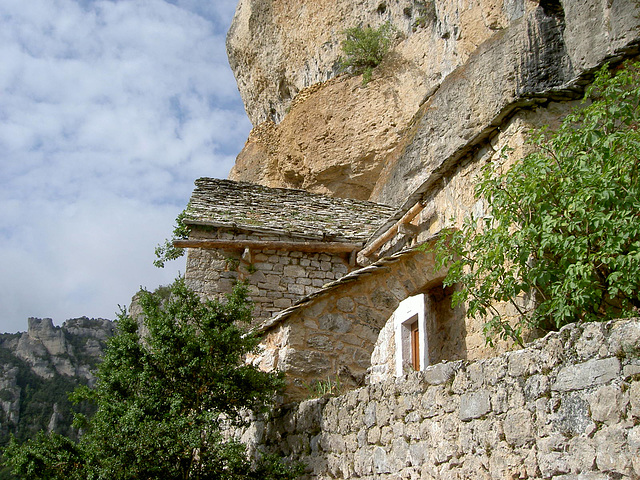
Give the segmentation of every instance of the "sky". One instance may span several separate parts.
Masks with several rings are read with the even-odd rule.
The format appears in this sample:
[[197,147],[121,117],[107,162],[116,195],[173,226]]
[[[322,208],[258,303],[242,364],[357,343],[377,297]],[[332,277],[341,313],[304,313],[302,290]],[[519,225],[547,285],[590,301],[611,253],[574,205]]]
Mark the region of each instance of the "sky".
[[51,317],[56,325],[80,316],[115,319],[120,306],[127,306],[141,286],[150,289],[169,283],[184,270],[184,259],[168,263],[163,270],[153,266],[155,247],[171,236],[176,217],[187,204],[195,179],[204,176],[226,178],[252,127],[243,108],[223,44],[238,0],[1,0],[0,13],[0,332],[26,331],[28,317]]

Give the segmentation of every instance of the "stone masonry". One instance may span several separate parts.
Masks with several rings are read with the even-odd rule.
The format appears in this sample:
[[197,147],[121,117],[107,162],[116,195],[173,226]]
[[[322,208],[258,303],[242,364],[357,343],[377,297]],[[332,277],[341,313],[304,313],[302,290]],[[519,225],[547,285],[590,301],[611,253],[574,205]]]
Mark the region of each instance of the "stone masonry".
[[349,266],[348,255],[335,255],[271,249],[252,251],[251,258],[247,257],[242,249],[213,250],[205,249],[191,249],[188,254],[187,265],[185,277],[191,288],[208,298],[215,298],[221,293],[228,293],[238,281],[247,281],[251,300],[254,305],[253,319],[256,324],[291,306],[300,298],[318,291],[326,284],[338,279],[353,269]]
[[196,180],[196,188],[185,212],[184,223],[189,229],[189,238],[176,241],[176,245],[188,247],[188,254],[185,278],[190,288],[207,298],[214,298],[229,292],[238,281],[245,281],[249,287],[251,299],[255,307],[253,317],[255,325],[270,318],[276,313],[290,307],[298,300],[317,291],[355,269],[355,253],[364,243],[368,237],[395,209],[371,202],[329,197],[292,189],[277,189],[246,183],[206,178]]
[[236,433],[254,452],[258,449],[282,452],[290,459],[305,462],[307,479],[422,479],[426,480],[501,479],[604,480],[640,478],[640,318],[606,323],[572,324],[530,344],[526,348],[483,360],[444,362],[399,378],[369,385],[337,397],[316,398],[285,406],[272,413],[268,420],[254,421],[249,429]]
[[[365,375],[372,365],[371,359],[382,331],[401,301],[410,296],[440,288],[446,272],[435,270],[433,254],[416,250],[408,250],[382,259],[372,265],[350,273],[313,294],[302,299],[296,304],[259,327],[264,334],[260,352],[250,359],[252,363],[267,371],[278,369],[286,373],[285,400],[290,401],[303,399],[308,390],[306,386],[320,380],[339,377],[344,386],[354,387],[363,384]],[[481,323],[465,319],[463,311],[450,311],[434,332],[433,340],[432,364],[444,359],[477,359],[495,353],[485,345]],[[446,300],[437,304],[439,308],[450,307]]]

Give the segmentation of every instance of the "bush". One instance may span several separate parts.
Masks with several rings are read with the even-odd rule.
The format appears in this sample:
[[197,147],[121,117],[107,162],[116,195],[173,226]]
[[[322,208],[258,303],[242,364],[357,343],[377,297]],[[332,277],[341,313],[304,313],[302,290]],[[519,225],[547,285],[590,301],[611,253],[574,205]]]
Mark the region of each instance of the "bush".
[[31,479],[85,478],[110,480],[157,479],[244,480],[262,478],[289,480],[299,471],[272,457],[254,467],[248,459],[243,445],[223,438],[221,427],[227,423],[240,424],[244,410],[260,411],[266,407],[282,384],[281,375],[263,372],[243,362],[244,356],[256,348],[259,339],[240,327],[250,318],[250,307],[246,300],[247,290],[242,286],[236,287],[225,303],[213,302],[201,303],[197,296],[185,287],[183,279],[172,284],[170,298],[144,291],[139,295],[145,329],[123,311],[118,318],[118,334],[109,341],[104,360],[99,366],[96,387],[78,389],[74,395],[75,400],[93,402],[97,407],[96,413],[89,417],[76,416],[76,423],[85,433],[77,443],[58,435],[39,434],[37,439],[22,445],[13,442],[7,450],[5,462],[18,474]]
[[[574,321],[596,321],[637,314],[640,301],[640,185],[638,173],[640,157],[640,64],[634,63],[620,69],[614,74],[603,68],[587,91],[582,106],[566,117],[556,132],[543,129],[533,138],[534,151],[504,173],[499,173],[499,165],[487,165],[476,189],[476,196],[488,204],[491,215],[481,219],[467,218],[461,230],[453,232],[437,244],[436,251],[440,266],[450,265],[446,285],[460,284],[460,290],[454,294],[454,305],[468,302],[467,316],[484,318],[486,339],[490,344],[495,335],[521,342],[524,328],[552,330]],[[519,320],[509,323],[495,307],[499,302],[507,302],[519,313]]]
[[366,85],[371,79],[373,69],[379,65],[388,51],[391,45],[391,41],[394,30],[390,23],[386,22],[376,29],[369,27],[353,27],[344,31],[345,38],[341,44],[341,48],[344,55],[340,60],[340,66],[342,70],[350,69],[354,74],[363,74],[363,85]]
[[165,239],[164,243],[157,246],[155,252],[156,260],[152,263],[159,268],[164,268],[166,262],[169,261],[178,259],[184,255],[184,249],[173,246],[173,240],[180,239],[187,239],[189,234],[189,228],[183,223],[187,213],[183,210],[176,219],[176,223],[174,226],[173,235],[172,239]]

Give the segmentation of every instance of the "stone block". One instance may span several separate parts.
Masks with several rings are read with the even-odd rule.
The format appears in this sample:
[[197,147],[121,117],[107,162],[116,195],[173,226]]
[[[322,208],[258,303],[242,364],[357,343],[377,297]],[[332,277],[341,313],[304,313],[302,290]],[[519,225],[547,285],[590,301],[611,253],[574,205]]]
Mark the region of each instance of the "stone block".
[[467,421],[482,417],[491,411],[490,398],[489,392],[486,390],[478,390],[480,391],[463,394],[460,398],[459,415],[460,421]]
[[373,305],[375,307],[379,310],[386,311],[394,311],[398,304],[398,302],[396,299],[391,293],[383,289],[379,289],[371,294],[370,298]]
[[597,357],[600,349],[603,345],[604,335],[604,325],[600,322],[594,322],[590,323],[586,323],[583,327],[582,335],[578,339],[576,342],[575,347],[576,352],[581,359],[592,358]]
[[295,278],[302,277],[306,277],[306,269],[299,265],[287,265],[283,267],[283,271],[284,275],[290,277]]
[[628,430],[627,437],[628,446],[632,461],[632,465],[634,473],[638,479],[640,476],[640,425],[632,428]]
[[611,424],[619,421],[621,414],[626,408],[626,397],[624,397],[619,387],[611,385],[607,385],[600,388],[589,397],[589,401],[591,416],[594,421]]
[[589,415],[589,402],[577,394],[567,395],[561,398],[558,411],[552,415],[552,422],[555,430],[569,437],[579,435],[592,433],[595,426]]
[[336,303],[337,308],[342,312],[348,313],[352,312],[355,308],[355,303],[352,298],[347,297],[343,297],[339,299],[338,299]]
[[281,298],[274,300],[273,305],[278,308],[283,309],[290,307],[292,305],[292,301],[289,299],[283,298]]
[[269,274],[265,275],[265,283],[269,284],[273,286],[278,286],[280,283],[281,276],[280,275],[272,274]]
[[365,426],[369,428],[374,426],[377,422],[376,415],[376,403],[370,403],[365,407],[363,421]]
[[312,334],[307,336],[307,344],[312,348],[316,350],[331,352],[335,350],[334,342],[328,336],[315,334]]
[[578,390],[608,383],[619,375],[621,367],[618,358],[613,357],[602,359],[595,359],[576,365],[570,365],[561,369],[558,373],[556,380],[550,388],[555,391],[567,391]]
[[335,314],[326,314],[318,319],[318,325],[320,330],[324,330],[339,333],[346,333],[352,330],[352,324],[346,318],[341,315]]
[[386,452],[384,448],[378,446],[374,448],[372,456],[374,473],[379,474],[385,474],[392,473],[393,471]]
[[506,441],[512,446],[520,447],[534,441],[534,432],[531,413],[525,409],[518,409],[520,410],[508,411],[503,422],[503,429]]
[[381,431],[380,427],[377,426],[377,425],[373,425],[367,432],[367,442],[370,444],[376,444],[380,441]]
[[581,435],[572,438],[568,440],[567,454],[571,467],[571,472],[587,472],[591,470],[595,464],[596,452],[595,443],[593,439],[585,435]]
[[611,478],[608,474],[604,473],[596,472],[582,472],[584,473],[574,474],[554,475],[551,480],[610,480]]
[[412,443],[409,447],[409,461],[412,466],[420,466],[424,463],[427,449],[428,449],[428,445],[424,442],[418,442],[416,443]]
[[630,415],[636,418],[640,418],[640,381],[636,381],[631,383],[630,387],[628,391],[630,400],[629,411]]
[[348,273],[348,268],[344,263],[340,262],[341,263],[336,263],[334,262],[332,270],[336,275],[342,276]]
[[527,379],[524,388],[524,394],[527,401],[529,402],[537,400],[539,398],[548,394],[550,389],[550,385],[549,378],[545,375],[533,375]]
[[260,271],[272,271],[273,269],[273,264],[268,262],[257,262],[253,264],[255,268]]
[[610,355],[619,355],[628,358],[640,358],[640,323],[636,319],[617,322],[613,324],[609,340],[609,351]]
[[393,467],[395,471],[401,470],[403,468],[411,465],[411,460],[410,456],[409,445],[404,438],[395,438],[392,442],[390,456],[393,460]]
[[636,375],[640,375],[640,363],[636,364],[628,364],[623,367],[623,375],[625,379],[629,379],[628,378]]
[[456,372],[462,365],[461,360],[456,362],[445,362],[427,367],[422,373],[422,377],[424,381],[431,385],[439,385],[444,384],[452,380]]
[[627,454],[626,431],[619,425],[613,426],[606,426],[596,433],[594,437],[596,448],[596,463],[598,470],[606,472],[614,472],[621,475],[629,475],[632,467],[629,455]]
[[287,286],[287,291],[290,293],[302,296],[305,295],[305,285],[289,284]]

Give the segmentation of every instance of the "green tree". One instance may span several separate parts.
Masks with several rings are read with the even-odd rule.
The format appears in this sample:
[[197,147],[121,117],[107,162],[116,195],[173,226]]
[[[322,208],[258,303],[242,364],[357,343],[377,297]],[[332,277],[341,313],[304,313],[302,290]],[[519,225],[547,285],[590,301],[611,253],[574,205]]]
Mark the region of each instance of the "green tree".
[[141,291],[140,300],[145,328],[141,329],[137,321],[123,311],[118,318],[118,333],[109,342],[105,357],[98,370],[96,388],[81,387],[74,394],[74,400],[95,402],[98,411],[91,417],[78,416],[75,423],[86,432],[77,444],[62,436],[41,434],[35,440],[19,445],[15,442],[7,448],[6,458],[16,474],[28,479],[93,479],[97,480],[154,479],[293,479],[298,471],[270,458],[253,468],[241,444],[223,439],[220,431],[224,423],[239,424],[244,410],[260,411],[267,406],[282,383],[281,375],[263,372],[243,362],[244,355],[254,350],[259,339],[239,326],[250,319],[250,307],[246,300],[246,287],[236,287],[225,303],[200,301],[185,285],[182,279],[172,285],[169,299],[146,291]]
[[345,37],[341,44],[341,48],[344,55],[340,60],[340,65],[341,69],[351,69],[354,74],[363,74],[363,85],[365,85],[371,80],[373,69],[379,65],[389,50],[394,30],[390,23],[386,22],[377,28],[367,27],[353,27],[345,30],[343,33]]
[[178,239],[187,239],[189,234],[189,228],[184,224],[184,220],[187,214],[185,210],[178,215],[174,227],[172,239],[165,239],[164,243],[157,246],[155,250],[156,261],[155,259],[153,265],[159,268],[164,268],[166,262],[177,259],[184,255],[184,250],[185,249],[173,246],[173,240]]
[[[640,64],[632,63],[611,73],[605,65],[587,91],[582,105],[567,116],[555,132],[543,129],[534,136],[532,153],[501,174],[499,164],[485,167],[476,189],[476,197],[485,200],[490,215],[483,218],[466,218],[462,228],[443,237],[436,247],[440,264],[450,266],[445,284],[461,286],[453,300],[455,305],[468,302],[467,316],[485,318],[485,334],[489,344],[496,335],[521,342],[524,329],[553,330],[573,321],[596,321],[637,314],[640,301],[640,188],[638,173],[640,154],[639,111],[640,97]],[[518,313],[518,320],[510,323],[495,306],[501,302],[509,303]]]

